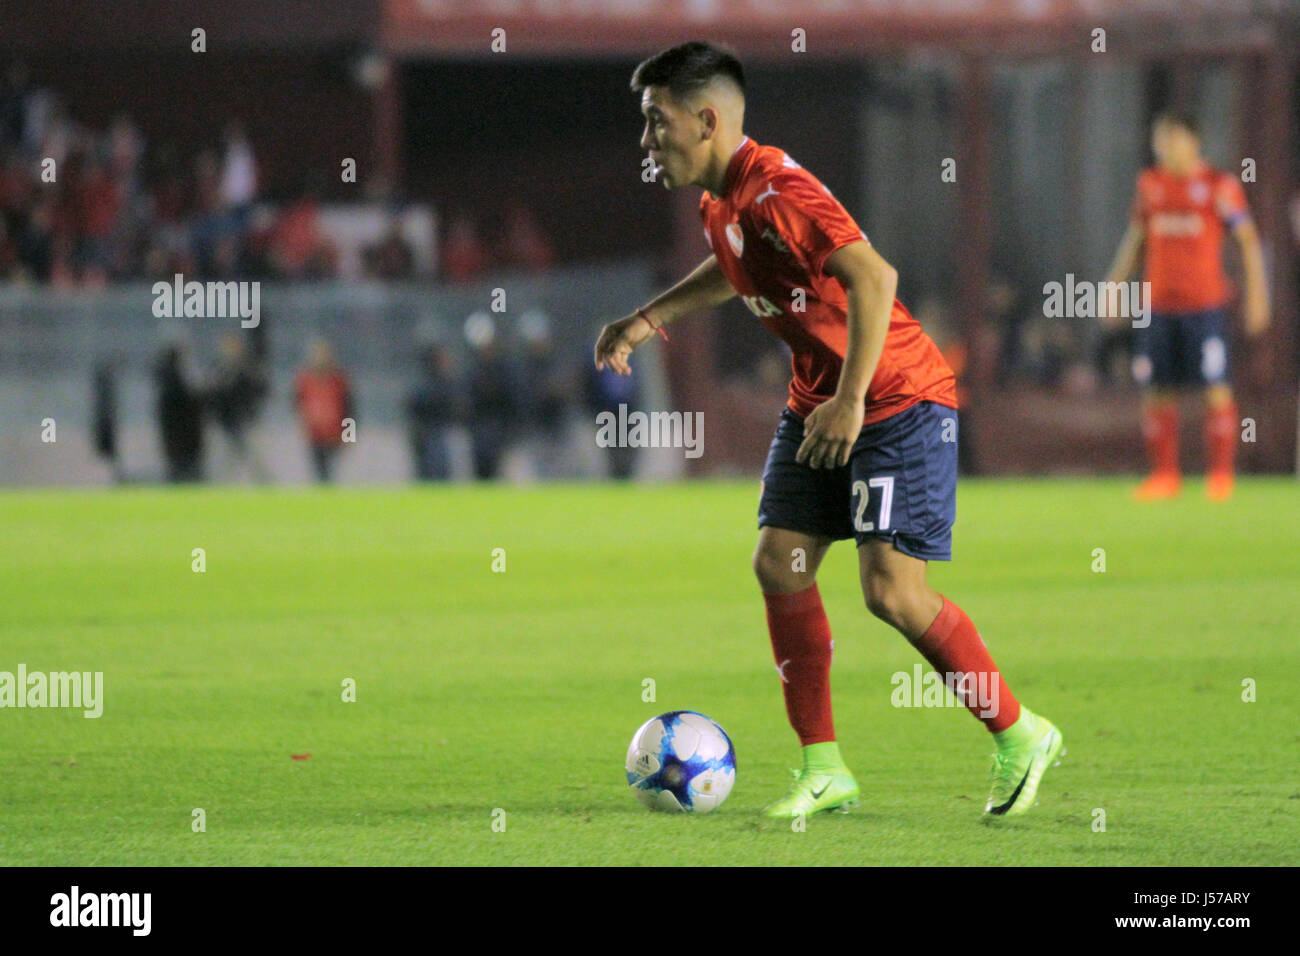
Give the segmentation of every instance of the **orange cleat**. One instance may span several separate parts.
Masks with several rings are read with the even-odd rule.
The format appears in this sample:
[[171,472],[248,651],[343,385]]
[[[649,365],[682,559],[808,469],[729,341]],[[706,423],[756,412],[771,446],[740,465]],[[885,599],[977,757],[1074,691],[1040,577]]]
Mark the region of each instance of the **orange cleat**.
[[1227,500],[1231,497],[1234,485],[1234,476],[1232,472],[1212,472],[1207,476],[1206,493],[1208,500],[1219,502]]
[[1151,501],[1172,499],[1178,496],[1181,490],[1181,475],[1176,472],[1157,472],[1150,475],[1134,492],[1135,499],[1139,501]]

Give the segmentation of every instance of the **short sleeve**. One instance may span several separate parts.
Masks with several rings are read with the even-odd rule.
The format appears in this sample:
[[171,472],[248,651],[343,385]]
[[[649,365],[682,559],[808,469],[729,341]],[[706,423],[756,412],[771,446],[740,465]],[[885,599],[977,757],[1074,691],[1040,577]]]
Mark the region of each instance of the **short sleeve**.
[[1217,214],[1229,228],[1234,228],[1241,222],[1249,218],[1249,208],[1240,182],[1234,177],[1225,173],[1219,177],[1215,193],[1215,205]]
[[857,241],[865,240],[866,236],[840,203],[819,183],[791,176],[774,180],[756,200],[753,207],[760,229],[771,227],[811,277],[821,276],[826,259],[834,250]]

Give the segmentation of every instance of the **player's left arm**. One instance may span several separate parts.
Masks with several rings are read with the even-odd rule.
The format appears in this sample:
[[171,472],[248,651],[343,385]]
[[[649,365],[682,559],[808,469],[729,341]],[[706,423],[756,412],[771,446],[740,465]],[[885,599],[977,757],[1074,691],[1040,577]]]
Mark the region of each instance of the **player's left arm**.
[[826,257],[822,271],[840,282],[846,292],[848,340],[836,394],[809,414],[804,423],[804,439],[796,455],[797,460],[814,468],[832,468],[844,465],[861,430],[865,411],[865,397],[883,350],[896,293],[898,276],[896,270],[864,239],[838,247]]
[[1232,231],[1240,246],[1245,282],[1244,318],[1247,335],[1253,338],[1263,332],[1269,325],[1270,315],[1265,267],[1261,241],[1256,226],[1251,218],[1243,217],[1234,226]]
[[1262,244],[1256,227],[1251,217],[1248,202],[1241,184],[1234,176],[1222,172],[1215,186],[1214,202],[1218,216],[1231,231],[1240,246],[1245,282],[1244,318],[1247,335],[1254,338],[1269,325],[1269,306]]

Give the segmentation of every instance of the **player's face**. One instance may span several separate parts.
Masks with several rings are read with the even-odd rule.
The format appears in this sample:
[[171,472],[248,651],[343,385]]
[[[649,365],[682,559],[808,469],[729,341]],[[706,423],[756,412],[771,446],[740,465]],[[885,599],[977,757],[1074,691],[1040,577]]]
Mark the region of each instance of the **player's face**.
[[1162,122],[1156,124],[1152,132],[1152,150],[1159,165],[1169,168],[1186,168],[1194,164],[1199,154],[1199,143],[1197,137],[1190,131],[1175,123]]
[[656,178],[668,189],[692,184],[698,177],[707,157],[707,144],[699,135],[699,120],[673,100],[666,89],[651,86],[644,89],[642,97],[642,112],[647,121],[640,143],[656,166]]

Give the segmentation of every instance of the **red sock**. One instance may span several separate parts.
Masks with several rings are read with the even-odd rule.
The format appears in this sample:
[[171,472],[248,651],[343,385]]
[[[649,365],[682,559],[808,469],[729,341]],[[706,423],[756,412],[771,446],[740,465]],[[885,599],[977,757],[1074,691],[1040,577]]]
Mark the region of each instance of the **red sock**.
[[1205,436],[1207,451],[1207,471],[1211,474],[1232,474],[1238,441],[1238,409],[1234,401],[1229,401],[1226,405],[1216,408],[1207,407],[1205,417]]
[[1143,433],[1153,473],[1164,474],[1176,474],[1180,472],[1179,457],[1179,423],[1178,408],[1176,404],[1163,402],[1146,406],[1143,412]]
[[944,598],[943,607],[934,621],[923,635],[913,643],[935,670],[949,682],[948,675],[967,675],[966,686],[970,690],[967,707],[992,732],[1000,732],[1013,725],[1019,718],[1021,708],[997,668],[971,620],[958,606]]
[[804,745],[835,740],[832,716],[829,675],[832,655],[830,625],[824,611],[817,584],[801,591],[787,594],[764,594],[769,631],[777,668],[780,675],[789,721]]

